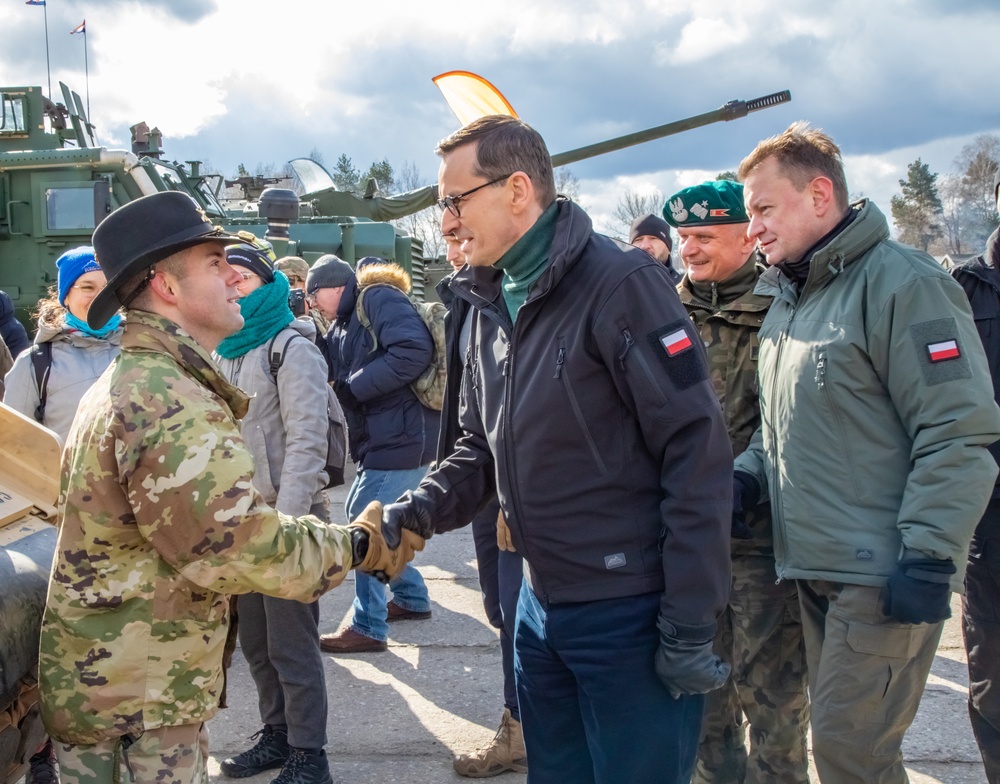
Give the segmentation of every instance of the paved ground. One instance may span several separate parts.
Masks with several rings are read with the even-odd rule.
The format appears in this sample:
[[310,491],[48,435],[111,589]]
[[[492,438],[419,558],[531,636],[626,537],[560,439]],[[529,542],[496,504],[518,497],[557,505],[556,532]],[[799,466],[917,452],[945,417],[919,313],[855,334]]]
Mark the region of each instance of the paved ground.
[[[470,750],[492,738],[502,712],[500,651],[497,635],[486,621],[480,600],[471,530],[465,529],[432,539],[416,561],[429,586],[434,615],[430,620],[401,622],[391,625],[388,653],[326,656],[326,687],[329,695],[328,750],[336,784],[439,784],[464,780],[451,770],[451,753]],[[917,718],[903,745],[907,766],[913,784],[982,784],[985,778],[969,725],[965,706],[967,679],[960,630],[954,618],[948,625]],[[230,673],[230,707],[209,723],[212,736],[210,770],[212,781],[227,781],[219,771],[219,761],[247,747],[249,736],[259,729],[255,689],[239,652]],[[321,632],[337,630],[350,616],[350,604],[354,596],[353,578],[321,599]],[[344,487],[332,493],[334,520],[343,521]],[[241,780],[253,784],[270,782],[272,773]],[[523,783],[525,776],[508,773],[498,781]]]

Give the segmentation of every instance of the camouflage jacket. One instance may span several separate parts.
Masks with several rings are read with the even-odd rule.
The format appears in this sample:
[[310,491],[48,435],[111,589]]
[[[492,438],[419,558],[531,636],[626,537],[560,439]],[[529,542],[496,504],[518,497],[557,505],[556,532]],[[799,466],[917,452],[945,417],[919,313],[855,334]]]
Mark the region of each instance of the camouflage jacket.
[[247,411],[247,396],[225,381],[204,350],[175,324],[152,314],[130,311],[119,357],[85,395],[63,454],[58,539],[42,626],[39,667],[42,715],[49,734],[63,743],[90,744],[159,727],[203,722],[216,712],[224,679],[222,659],[229,623],[229,595],[251,591],[309,602],[341,582],[351,565],[350,537],[345,527],[324,525],[317,517],[286,517],[265,504],[252,486],[253,460],[241,437],[237,419]]
[[[723,408],[723,413],[735,456],[741,454],[747,447],[753,434],[760,425],[759,386],[757,372],[759,345],[758,332],[772,298],[755,294],[753,290],[764,266],[755,252],[738,271],[722,282],[692,282],[686,274],[678,286],[679,296],[703,340],[708,355],[711,378]],[[753,533],[753,539],[731,539],[733,554],[770,555],[773,551],[770,517],[766,501],[748,514],[747,521]]]

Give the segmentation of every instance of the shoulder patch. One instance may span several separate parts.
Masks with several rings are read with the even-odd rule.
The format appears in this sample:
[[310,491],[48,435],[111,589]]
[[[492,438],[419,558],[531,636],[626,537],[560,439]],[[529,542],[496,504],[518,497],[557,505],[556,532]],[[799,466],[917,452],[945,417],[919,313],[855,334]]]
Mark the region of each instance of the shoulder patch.
[[930,386],[954,380],[967,379],[972,377],[971,367],[958,338],[958,331],[955,319],[951,317],[911,325],[911,334],[925,381]]
[[702,352],[696,348],[695,343],[700,339],[689,319],[682,319],[662,326],[647,335],[647,340],[654,353],[659,359],[675,387],[679,390],[687,389],[695,384],[708,378],[707,369],[702,357]]

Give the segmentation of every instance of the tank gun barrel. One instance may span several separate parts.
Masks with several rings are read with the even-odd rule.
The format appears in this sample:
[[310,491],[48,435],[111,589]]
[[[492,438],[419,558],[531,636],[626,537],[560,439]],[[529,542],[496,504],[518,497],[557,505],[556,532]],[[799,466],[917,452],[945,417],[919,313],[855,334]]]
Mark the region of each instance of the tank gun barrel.
[[688,118],[645,130],[625,135],[552,156],[553,167],[560,167],[603,154],[718,122],[735,120],[744,117],[751,112],[757,111],[791,101],[790,91],[785,90],[747,101],[737,100],[730,101],[718,109]]

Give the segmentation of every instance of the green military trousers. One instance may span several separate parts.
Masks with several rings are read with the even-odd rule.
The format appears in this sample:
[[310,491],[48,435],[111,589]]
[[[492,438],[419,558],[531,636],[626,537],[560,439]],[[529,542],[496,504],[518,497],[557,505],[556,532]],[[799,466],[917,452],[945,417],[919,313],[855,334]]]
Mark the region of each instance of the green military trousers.
[[209,784],[207,766],[209,743],[208,731],[203,723],[151,729],[134,739],[130,735],[91,745],[78,745],[55,743],[59,765],[61,784],[189,784]]
[[811,721],[814,761],[822,784],[903,784],[908,781],[901,753],[902,738],[915,717],[944,624],[903,624],[890,619],[883,611],[886,589],[824,581],[798,580],[798,588],[805,643],[811,705]]

